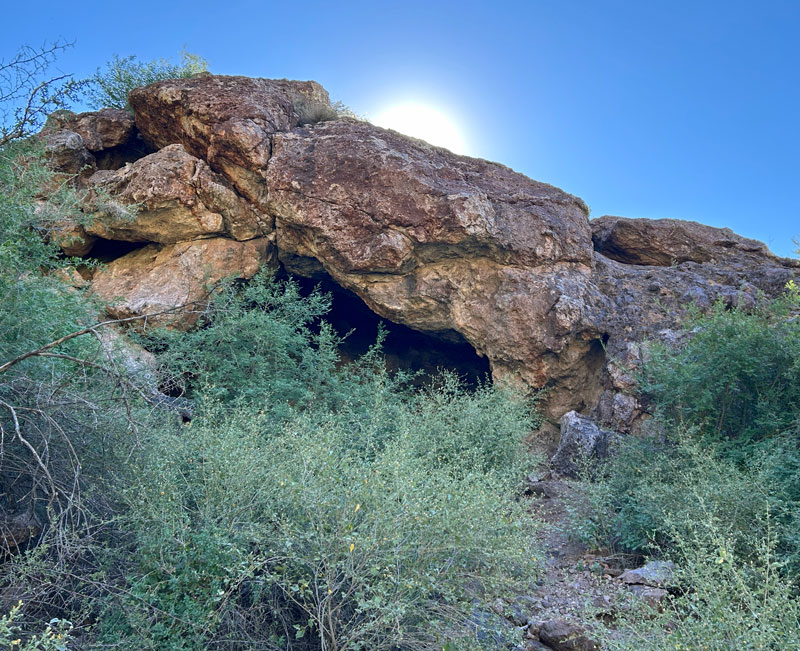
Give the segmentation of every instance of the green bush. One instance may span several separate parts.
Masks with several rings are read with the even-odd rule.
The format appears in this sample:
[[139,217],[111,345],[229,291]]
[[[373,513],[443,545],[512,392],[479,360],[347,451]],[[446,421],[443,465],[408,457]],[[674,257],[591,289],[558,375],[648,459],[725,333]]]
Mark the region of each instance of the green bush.
[[180,63],[173,63],[167,59],[156,59],[146,62],[139,62],[135,56],[120,57],[116,54],[106,65],[106,70],[99,69],[89,80],[88,98],[90,107],[99,109],[107,107],[130,110],[128,95],[131,90],[165,79],[184,78],[192,77],[208,71],[207,60],[182,50]]
[[328,303],[319,293],[300,298],[296,285],[261,275],[239,291],[230,286],[219,295],[203,329],[184,337],[169,335],[156,338],[170,371],[193,370],[189,389],[201,412],[184,430],[155,430],[120,481],[128,506],[127,529],[136,532],[136,543],[127,554],[130,599],[114,598],[103,620],[104,636],[138,648],[204,648],[236,639],[241,647],[315,649],[426,648],[467,631],[461,628],[480,593],[496,594],[533,577],[538,567],[525,505],[514,499],[515,487],[534,460],[522,448],[522,437],[536,424],[531,403],[488,385],[470,394],[454,376],[445,376],[421,393],[385,373],[377,348],[355,364],[339,366],[334,339],[327,328],[314,326]]
[[[436,460],[423,453],[426,432],[414,427],[415,400],[410,396],[402,418],[386,424],[379,416],[363,426],[352,446],[353,434],[346,412],[300,413],[278,425],[268,414],[209,403],[186,431],[158,431],[146,445],[143,460],[131,467],[131,476],[124,481],[131,530],[136,532],[137,544],[130,557],[137,562],[128,572],[132,599],[119,602],[106,614],[105,625],[109,639],[122,639],[136,648],[200,648],[234,638],[247,648],[321,648],[362,649],[425,648],[464,621],[477,589],[495,591],[532,579],[537,567],[526,508],[510,496],[508,468],[486,462],[480,470],[451,459]],[[495,426],[514,420],[515,435],[502,443],[519,453],[519,430],[528,420],[520,409],[495,399]],[[466,413],[462,422],[452,421],[453,437],[474,427]],[[377,445],[362,445],[369,438]]]
[[695,314],[687,325],[687,340],[678,348],[654,347],[642,376],[642,387],[652,399],[656,414],[648,436],[625,438],[597,481],[586,485],[585,500],[574,507],[576,532],[595,545],[673,559],[681,570],[680,589],[662,613],[647,612],[628,622],[627,641],[611,643],[611,648],[796,648],[800,639],[800,612],[796,601],[800,571],[800,382],[800,327],[796,316],[800,302],[797,289],[791,282],[785,297],[748,312],[717,305],[706,315]]
[[792,426],[800,413],[800,320],[791,316],[800,304],[796,288],[792,285],[785,298],[763,304],[750,312],[740,309],[728,309],[718,302],[707,315],[696,314],[685,326],[691,335],[683,346],[676,350],[663,346],[653,346],[651,358],[646,365],[641,385],[644,392],[653,398],[660,416],[674,426],[695,432],[698,438],[718,446],[727,454],[743,456],[749,453],[748,444],[775,436]]
[[[752,547],[746,557],[733,552],[726,536],[729,530],[726,523],[710,518],[687,525],[672,517],[663,526],[677,525],[684,533],[673,536],[682,561],[675,578],[680,590],[669,596],[660,610],[654,610],[643,604],[625,617],[617,627],[624,629],[607,636],[605,647],[609,649],[641,650],[706,649],[724,651],[730,649],[800,649],[800,602],[790,583],[786,582],[782,565],[776,552],[776,543],[767,525],[767,534],[764,538],[752,537]],[[760,518],[768,523],[771,515],[765,511]]]

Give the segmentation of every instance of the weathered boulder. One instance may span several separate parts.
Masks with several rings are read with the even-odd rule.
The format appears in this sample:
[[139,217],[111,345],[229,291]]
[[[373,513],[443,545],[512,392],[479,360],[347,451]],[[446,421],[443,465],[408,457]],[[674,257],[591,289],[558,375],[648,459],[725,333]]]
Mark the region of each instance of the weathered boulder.
[[721,263],[731,259],[738,260],[753,258],[778,260],[763,243],[742,237],[727,228],[717,228],[690,221],[671,219],[634,219],[611,216],[603,216],[591,221],[592,237],[596,250],[611,259],[628,264],[668,266],[690,261],[700,263]]
[[178,329],[188,329],[196,323],[214,284],[225,278],[249,278],[272,259],[272,247],[266,237],[240,242],[225,238],[213,238],[167,245],[149,245],[118,258],[96,273],[92,281],[92,291],[106,306],[106,313],[113,318],[125,318],[173,310],[148,319],[147,323],[169,326]]
[[369,124],[340,119],[275,135],[266,176],[269,210],[275,215],[277,242],[282,262],[291,271],[309,276],[323,269],[341,285],[355,292],[379,315],[422,331],[458,333],[491,361],[493,376],[536,386],[546,385],[553,377],[563,376],[565,392],[553,391],[554,403],[589,374],[600,372],[594,363],[599,334],[582,309],[589,286],[593,256],[586,208],[582,201],[552,186],[535,182],[501,165],[462,156]]
[[564,620],[550,620],[541,625],[539,631],[539,637],[541,641],[556,651],[598,651],[600,648],[598,644],[586,636],[582,628]]
[[223,173],[237,189],[260,209],[265,205],[266,189],[261,173],[266,167],[270,154],[272,135],[279,131],[288,131],[304,121],[303,107],[313,102],[329,107],[328,93],[316,82],[304,82],[207,75],[188,79],[167,80],[134,90],[128,96],[135,113],[136,125],[147,143],[158,149],[177,142],[183,144],[189,153],[205,160],[215,171]]
[[51,132],[45,132],[40,136],[44,146],[45,154],[51,166],[57,171],[69,174],[77,174],[83,172],[88,168],[93,168],[95,164],[95,158],[86,148],[80,135],[72,131],[62,130]]
[[83,225],[75,223],[61,223],[53,226],[50,232],[50,238],[63,252],[66,256],[76,256],[80,257],[88,254],[96,241],[96,237],[87,233]]
[[[170,280],[167,298],[158,298],[163,271],[204,244],[192,240],[220,236],[244,240],[265,235],[275,242],[280,260],[289,271],[312,277],[328,277],[359,296],[379,316],[446,339],[466,341],[490,361],[493,378],[548,391],[545,410],[553,432],[563,413],[577,410],[623,433],[637,429],[643,416],[634,376],[646,353],[645,340],[673,341],[690,304],[706,309],[716,300],[745,307],[781,292],[787,281],[800,275],[800,262],[776,258],[763,245],[721,229],[675,220],[641,220],[607,216],[589,222],[583,201],[552,186],[533,181],[501,165],[457,155],[373,125],[349,119],[308,124],[315,119],[332,117],[327,93],[317,83],[205,75],[190,79],[165,80],[130,93],[140,143],[157,151],[120,170],[98,172],[92,176],[93,199],[112,198],[86,236],[189,247],[185,256],[175,254],[175,247],[150,247],[114,262],[97,277],[98,294],[131,297],[122,313],[176,304],[178,289]],[[66,168],[78,170],[92,157],[76,130],[81,129],[91,147],[106,146],[102,168],[111,165],[106,153],[129,145],[111,145],[124,137],[128,117],[104,111],[67,118],[54,135]],[[226,272],[246,275],[274,251],[270,244],[248,249],[224,239],[239,263],[225,263]],[[127,221],[114,215],[114,206],[141,205],[137,218]],[[131,265],[138,266],[145,280],[135,282]]]
[[560,429],[561,436],[558,448],[551,460],[551,465],[555,473],[563,477],[577,477],[582,469],[596,463],[600,459],[606,458],[609,454],[611,446],[618,436],[615,432],[598,427],[591,419],[581,416],[573,410],[561,416]]
[[110,108],[106,108],[99,111],[76,114],[69,111],[59,111],[48,119],[48,128],[67,130],[77,133],[81,136],[84,145],[90,152],[98,152],[128,143],[135,136],[135,131],[133,115],[123,110]]
[[87,181],[92,193],[91,201],[95,210],[94,219],[86,228],[88,233],[107,239],[138,242],[172,243],[226,233],[236,239],[243,240],[270,233],[272,227],[271,219],[257,211],[233,190],[225,179],[211,170],[205,162],[187,153],[181,144],[175,144],[164,148],[116,171],[98,171]]
[[663,588],[668,586],[673,582],[675,571],[675,564],[670,561],[652,561],[639,568],[626,570],[618,579],[624,583],[631,585],[641,585],[650,586],[656,588]]

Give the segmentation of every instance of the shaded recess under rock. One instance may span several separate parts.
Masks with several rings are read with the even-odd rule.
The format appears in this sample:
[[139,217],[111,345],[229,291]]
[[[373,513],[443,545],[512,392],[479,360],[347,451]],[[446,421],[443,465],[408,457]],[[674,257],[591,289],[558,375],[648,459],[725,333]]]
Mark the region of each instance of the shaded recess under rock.
[[[96,236],[147,244],[116,259],[93,278],[92,286],[113,315],[130,315],[205,299],[209,282],[224,276],[249,277],[263,264],[312,278],[325,277],[360,298],[378,316],[437,338],[455,335],[487,361],[494,379],[524,387],[547,388],[546,414],[554,436],[561,416],[571,410],[590,415],[624,433],[639,428],[643,410],[636,396],[633,375],[646,352],[645,340],[671,341],[691,303],[703,308],[720,299],[731,305],[752,306],[764,296],[777,296],[800,269],[798,261],[778,258],[761,244],[721,229],[675,220],[634,220],[608,216],[590,221],[584,201],[550,185],[534,181],[499,164],[460,155],[352,118],[307,124],[301,107],[311,102],[328,105],[328,93],[317,83],[206,75],[198,78],[162,81],[133,91],[129,97],[136,119],[111,111],[66,116],[48,126],[46,135],[54,162],[68,172],[84,170],[79,182],[92,189],[85,211],[97,215],[82,247],[72,238],[73,250],[85,255]],[[140,155],[106,171],[95,171],[108,152],[138,142]],[[136,203],[139,213],[125,218],[126,207]],[[100,192],[113,203],[98,207]],[[192,315],[174,325],[191,327]]]

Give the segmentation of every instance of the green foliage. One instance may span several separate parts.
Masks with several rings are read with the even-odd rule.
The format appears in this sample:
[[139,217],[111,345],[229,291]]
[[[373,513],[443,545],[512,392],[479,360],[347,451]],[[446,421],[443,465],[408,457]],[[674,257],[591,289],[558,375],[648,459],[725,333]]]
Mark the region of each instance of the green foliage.
[[165,79],[186,78],[195,76],[208,71],[208,63],[204,58],[184,51],[180,55],[180,63],[174,63],[167,59],[156,59],[146,62],[139,62],[135,56],[120,57],[116,54],[106,65],[106,70],[99,69],[89,81],[88,98],[91,107],[97,109],[108,107],[129,110],[128,95],[131,90]]
[[750,312],[739,309],[729,310],[720,302],[707,314],[694,316],[686,326],[692,333],[687,343],[677,350],[655,345],[645,371],[642,387],[656,402],[660,415],[674,425],[694,432],[704,441],[724,447],[732,454],[749,451],[748,444],[780,434],[792,425],[800,412],[800,321],[789,316],[798,306],[798,292],[792,289],[784,299],[765,304]]
[[[101,339],[101,334],[73,338],[54,349],[38,352],[45,345],[95,322],[99,310],[81,293],[61,283],[56,274],[73,262],[60,256],[50,236],[58,226],[80,223],[82,194],[73,187],[71,177],[51,171],[46,150],[37,138],[14,137],[0,146],[0,376],[0,556],[0,589],[5,595],[24,586],[25,604],[13,612],[13,635],[26,640],[27,648],[62,648],[61,629],[55,626],[37,635],[54,615],[80,622],[88,601],[98,590],[87,576],[99,581],[96,538],[104,532],[99,523],[113,512],[113,495],[105,491],[110,450],[130,451],[137,429],[148,417],[122,362]],[[4,126],[4,133],[23,134],[34,122],[19,130],[20,122]],[[60,96],[57,87],[36,96],[40,99]],[[2,633],[12,636],[10,618]],[[35,353],[15,364],[16,358]]]
[[[676,547],[683,562],[676,573],[676,582],[680,590],[668,597],[662,609],[654,610],[643,604],[624,618],[625,634],[608,635],[605,646],[610,649],[636,651],[641,650],[706,649],[724,651],[731,649],[800,649],[800,604],[791,584],[786,582],[769,525],[763,538],[751,537],[752,547],[746,557],[732,551],[727,534],[729,527],[724,521],[711,518],[687,524],[672,517],[663,524],[668,527],[676,524],[686,532],[675,536]],[[770,514],[766,512],[760,515],[768,526]]]
[[201,413],[184,431],[155,430],[122,483],[128,508],[128,529],[137,532],[128,573],[132,599],[116,599],[103,617],[105,636],[137,648],[202,648],[234,638],[244,647],[314,649],[428,648],[458,634],[479,589],[495,593],[534,576],[537,566],[524,504],[513,499],[513,489],[532,460],[521,448],[522,437],[534,424],[530,403],[488,386],[469,394],[452,375],[418,394],[385,373],[377,349],[355,365],[338,366],[333,336],[311,328],[328,301],[317,293],[302,299],[293,283],[278,283],[263,275],[238,293],[231,287],[220,295],[204,328],[185,339],[162,338],[163,356],[172,370],[190,367]]
[[577,507],[576,530],[592,543],[617,549],[673,558],[681,569],[681,590],[662,613],[646,612],[628,622],[632,627],[625,642],[613,642],[612,648],[708,648],[796,648],[800,639],[800,612],[796,600],[800,570],[800,430],[797,423],[800,406],[800,327],[796,317],[800,300],[797,289],[791,282],[785,297],[749,312],[726,309],[719,303],[706,315],[695,314],[687,326],[690,335],[680,348],[655,347],[643,373],[643,387],[653,400],[656,411],[649,436],[626,438],[598,481],[587,485],[586,501]]

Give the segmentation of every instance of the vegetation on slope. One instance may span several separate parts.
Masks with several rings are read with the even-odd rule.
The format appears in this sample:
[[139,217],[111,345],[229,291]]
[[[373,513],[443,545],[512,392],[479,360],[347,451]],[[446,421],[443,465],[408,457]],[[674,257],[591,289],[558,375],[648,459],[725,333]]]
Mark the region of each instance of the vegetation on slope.
[[[634,648],[673,648],[793,648],[800,646],[800,610],[797,599],[800,571],[800,331],[800,292],[790,283],[785,297],[748,312],[718,304],[706,315],[697,314],[686,326],[688,337],[679,348],[654,347],[641,378],[641,387],[652,400],[656,413],[649,436],[627,438],[605,470],[605,477],[590,487],[590,506],[578,521],[579,529],[597,545],[675,559],[681,569],[678,587],[668,607],[659,614],[650,613],[635,625],[642,637],[635,636]],[[656,631],[669,631],[669,635],[651,635]]]
[[[456,377],[445,375],[424,391],[411,388],[405,376],[386,374],[379,343],[357,363],[340,365],[337,338],[323,320],[329,299],[318,292],[304,298],[291,281],[279,283],[263,273],[246,286],[222,285],[199,330],[189,334],[148,332],[141,340],[160,354],[160,386],[152,373],[133,373],[126,346],[110,346],[91,299],[60,281],[58,271],[71,265],[48,239],[49,226],[81,219],[78,196],[68,179],[53,174],[35,140],[17,138],[0,148],[1,245],[0,424],[3,434],[0,511],[5,520],[0,585],[5,601],[0,633],[1,644],[34,649],[111,645],[126,648],[215,648],[316,649],[439,648],[450,639],[472,647],[475,639],[466,623],[476,603],[537,574],[528,521],[515,490],[533,460],[521,449],[522,437],[537,425],[533,405],[500,388],[485,386],[468,393]],[[196,405],[193,420],[185,423],[152,397],[163,387],[181,387]],[[130,67],[131,60],[118,60],[111,68]],[[60,189],[42,197],[42,187]],[[22,522],[16,539],[11,526]]]

